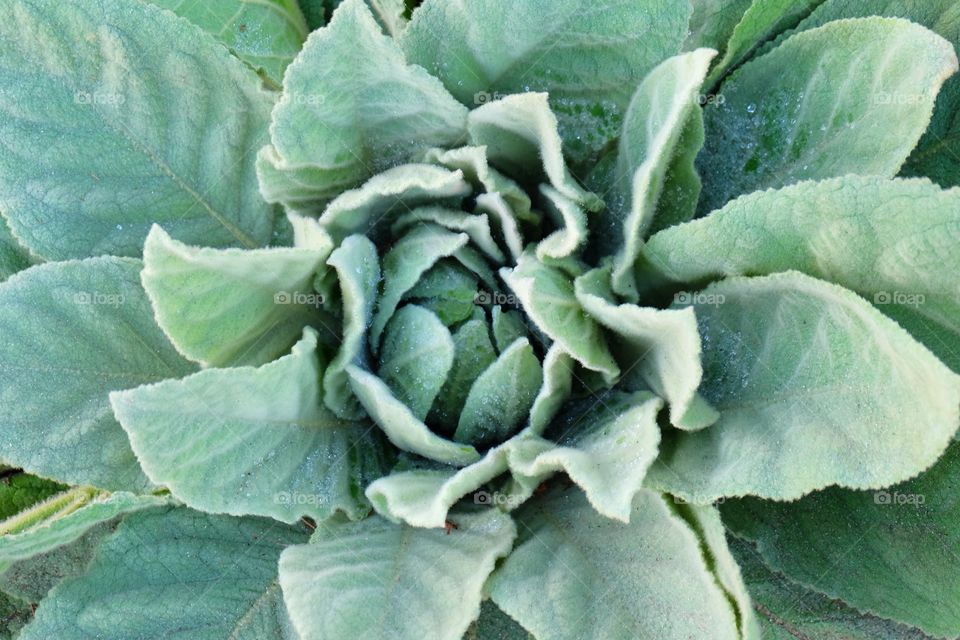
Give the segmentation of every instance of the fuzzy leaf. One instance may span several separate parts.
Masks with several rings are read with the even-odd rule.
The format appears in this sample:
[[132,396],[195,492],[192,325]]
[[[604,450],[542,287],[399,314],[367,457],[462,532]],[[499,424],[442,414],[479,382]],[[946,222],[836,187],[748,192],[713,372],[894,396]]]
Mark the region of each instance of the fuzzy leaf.
[[56,586],[38,608],[34,621],[23,630],[20,640],[86,640],[93,637],[109,640],[127,640],[133,638],[261,640],[267,638],[290,640],[296,637],[285,612],[277,575],[277,561],[284,547],[307,540],[303,529],[287,527],[265,519],[212,516],[181,508],[153,510],[129,516],[112,536],[103,542],[89,570]]
[[[464,136],[466,110],[423,68],[407,64],[397,43],[383,33],[363,0],[344,0],[328,26],[313,33],[284,77],[284,98],[274,111],[271,134],[274,149],[259,156],[258,171],[265,194],[271,201],[305,204],[313,201],[321,204],[387,167],[403,162],[420,148],[453,145]],[[283,175],[296,179],[289,185]]]
[[267,0],[263,2],[252,2],[248,0],[231,0],[216,2],[191,2],[183,0],[145,0],[172,11],[189,20],[217,38],[240,58],[255,68],[260,69],[278,86],[282,83],[284,70],[297,54],[309,32],[306,22],[295,0]]
[[613,273],[613,290],[636,301],[636,285],[633,279],[633,266],[639,254],[647,231],[654,222],[658,204],[664,189],[673,156],[680,144],[682,134],[691,121],[701,118],[698,97],[710,63],[717,52],[707,49],[700,49],[667,60],[655,68],[642,82],[633,97],[626,113],[619,143],[617,167],[617,189],[620,193],[613,206],[602,214],[600,243],[609,245],[609,253],[616,251]]
[[106,257],[36,266],[15,275],[0,286],[0,458],[35,474],[72,484],[88,484],[112,490],[140,491],[149,485],[131,450],[125,434],[112,415],[107,393],[189,373],[196,368],[177,354],[154,321],[149,302],[139,282],[140,260]]
[[427,0],[415,13],[402,42],[409,59],[435,74],[462,103],[474,108],[499,95],[532,91],[548,93],[559,117],[565,144],[579,160],[591,156],[617,135],[620,119],[634,87],[655,64],[679,51],[690,14],[689,3],[666,0],[577,0],[561,3],[544,0],[473,0],[466,2]]
[[586,368],[601,373],[608,382],[612,382],[619,376],[620,370],[609,351],[600,327],[584,310],[575,297],[572,279],[556,267],[544,265],[527,250],[514,269],[501,269],[500,275],[519,299],[528,317],[550,338],[561,345],[564,350]]
[[549,185],[542,184],[539,191],[543,197],[543,204],[547,212],[557,229],[538,243],[536,250],[537,257],[545,262],[551,259],[563,259],[574,255],[587,241],[588,224],[585,211],[574,201],[568,198]]
[[662,275],[674,282],[696,283],[725,276],[763,274],[793,269],[839,284],[864,296],[914,335],[955,371],[960,373],[960,254],[955,250],[960,238],[960,191],[943,191],[925,180],[887,180],[851,176],[822,182],[806,182],[779,190],[744,196],[704,219],[656,234],[644,249],[645,260],[657,273],[644,278],[649,281]]
[[478,445],[489,444],[506,439],[525,422],[543,380],[541,365],[528,341],[521,337],[509,347],[474,382],[466,399],[454,437],[457,441]]
[[698,163],[705,187],[700,212],[708,212],[745,193],[784,186],[806,179],[824,179],[849,174],[894,177],[929,123],[937,93],[945,80],[959,68],[953,46],[932,32],[901,19],[865,18],[838,21],[792,36],[774,50],[742,66],[719,89],[725,100],[705,109],[707,139]]
[[704,382],[700,392],[720,413],[720,419],[709,429],[696,433],[675,433],[661,445],[662,456],[649,474],[652,484],[692,502],[710,502],[724,496],[754,495],[777,499],[795,499],[811,491],[834,485],[863,489],[881,487],[910,478],[932,465],[943,452],[960,424],[960,379],[901,328],[849,290],[794,272],[763,277],[729,279],[708,287],[694,300],[704,347]]
[[387,327],[378,371],[381,378],[393,392],[399,400],[403,402],[420,421],[425,419],[438,394],[445,383],[454,363],[455,343],[449,331],[434,313],[418,305],[407,305],[393,315]]
[[574,363],[570,355],[557,344],[552,344],[548,350],[543,361],[543,384],[535,399],[530,411],[527,432],[536,435],[542,434],[570,395],[572,386]]
[[733,608],[701,553],[701,540],[684,520],[670,509],[663,496],[642,489],[635,497],[629,525],[597,515],[580,493],[575,490],[540,498],[523,507],[517,514],[521,535],[518,546],[494,574],[488,586],[494,602],[538,638],[557,640],[603,640],[656,637],[661,640],[686,640],[690,638],[740,639]]
[[17,272],[27,268],[33,263],[28,251],[14,238],[4,217],[0,213],[0,282]]
[[147,238],[144,250],[144,268],[141,278],[152,304],[158,323],[181,354],[205,366],[256,365],[269,362],[288,350],[302,332],[303,326],[314,320],[320,303],[312,288],[314,275],[323,268],[329,252],[292,248],[274,248],[249,251],[234,249],[221,250],[190,247],[174,240],[158,226],[154,226]]
[[698,48],[707,47],[723,52],[734,30],[753,0],[692,0],[693,12],[689,24],[689,29],[683,50],[692,51]]
[[396,525],[375,516],[358,523],[323,526],[311,544],[293,546],[283,552],[280,562],[280,579],[288,609],[302,640],[340,640],[346,638],[390,638],[396,640],[459,640],[480,611],[481,589],[496,560],[510,551],[517,530],[510,518],[494,509],[481,514],[457,516],[457,528],[448,535],[442,530],[419,529]]
[[383,445],[372,435],[370,422],[348,422],[337,418],[321,404],[316,332],[308,327],[290,355],[258,368],[246,367],[203,371],[181,380],[171,380],[110,395],[116,416],[128,434],[143,469],[155,484],[167,486],[173,495],[192,508],[213,513],[268,516],[292,524],[305,515],[320,521],[340,511],[354,518],[363,517],[370,507],[358,497],[368,482],[384,473]]
[[470,214],[440,207],[421,207],[399,217],[392,227],[393,236],[398,236],[416,225],[433,223],[451,231],[467,233],[471,242],[475,245],[495,264],[503,264],[506,259],[493,237],[489,217],[485,214]]
[[14,473],[10,475],[5,475],[0,481],[0,520],[4,520],[33,505],[65,489],[65,485],[42,478],[23,473]]
[[455,351],[453,364],[446,382],[438,395],[431,414],[431,422],[440,424],[452,434],[455,430],[469,394],[475,382],[498,357],[490,340],[490,332],[485,319],[476,319],[465,322],[452,335]]
[[[955,443],[935,466],[915,480],[883,490],[866,492],[832,488],[806,497],[797,502],[783,503],[752,499],[733,501],[723,505],[724,520],[740,535],[754,541],[766,564],[797,582],[863,611],[921,628],[932,636],[960,637],[960,535],[958,531],[960,484],[960,444]],[[912,570],[903,570],[906,557]]]
[[269,242],[273,226],[274,210],[262,201],[253,178],[254,154],[267,140],[267,125],[273,98],[262,89],[258,76],[201,29],[160,8],[117,0],[63,3],[56,0],[11,0],[0,5],[0,83],[5,88],[0,107],[0,136],[4,141],[4,153],[0,154],[0,203],[16,236],[37,255],[58,260],[108,254],[138,256],[151,224],[160,223],[176,238],[195,245],[259,247]]

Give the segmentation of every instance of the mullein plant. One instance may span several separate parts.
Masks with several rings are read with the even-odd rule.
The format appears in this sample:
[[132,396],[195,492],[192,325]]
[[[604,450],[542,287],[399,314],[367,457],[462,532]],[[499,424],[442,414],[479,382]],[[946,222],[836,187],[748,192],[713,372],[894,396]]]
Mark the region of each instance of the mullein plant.
[[0,558],[0,636],[20,639],[595,640],[915,639],[960,637],[960,204],[960,156],[959,9],[953,0],[427,0],[412,10],[399,0],[318,1],[6,0],[0,6]]

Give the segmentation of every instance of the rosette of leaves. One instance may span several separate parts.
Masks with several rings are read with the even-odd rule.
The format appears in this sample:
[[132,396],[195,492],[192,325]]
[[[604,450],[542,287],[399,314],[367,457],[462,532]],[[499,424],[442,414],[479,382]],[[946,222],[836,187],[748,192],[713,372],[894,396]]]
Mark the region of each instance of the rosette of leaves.
[[[954,98],[960,17],[952,3],[617,0],[426,1],[411,13],[399,0],[225,3],[9,0],[0,9],[0,270],[0,459],[5,467],[0,528],[0,610],[6,635],[24,638],[475,638],[598,639],[920,638],[960,636],[956,433],[960,418],[960,192],[952,189]],[[329,23],[304,37],[336,5]]]

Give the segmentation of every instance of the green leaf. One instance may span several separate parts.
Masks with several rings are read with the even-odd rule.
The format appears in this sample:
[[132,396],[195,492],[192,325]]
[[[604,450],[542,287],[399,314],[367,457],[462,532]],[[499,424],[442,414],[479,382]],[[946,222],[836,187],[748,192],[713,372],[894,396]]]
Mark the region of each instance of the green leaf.
[[379,426],[394,445],[404,451],[408,451],[438,462],[460,466],[468,465],[480,459],[480,455],[473,446],[453,442],[434,433],[420,420],[411,411],[406,405],[394,396],[390,389],[380,378],[357,366],[351,365],[346,368],[353,393],[370,416]]
[[255,68],[261,70],[278,86],[282,83],[284,70],[297,54],[309,32],[306,22],[295,0],[268,0],[261,2],[252,2],[248,0],[229,0],[225,2],[191,2],[183,0],[145,0],[172,11],[189,20],[217,38],[240,58]]
[[500,354],[498,358],[479,376],[471,387],[462,410],[454,437],[456,441],[469,443],[477,446],[489,444],[504,440],[521,427],[526,420],[543,381],[542,367],[527,339],[521,337]]
[[166,510],[158,509],[128,516],[113,535],[104,542],[86,573],[57,585],[37,609],[35,620],[22,631],[21,640],[85,640],[94,636],[106,640],[128,640],[132,638],[188,638],[252,640],[267,638],[296,638],[285,611],[277,575],[277,561],[284,547],[306,541],[306,534],[302,529],[283,526],[265,519],[207,515],[183,508]]
[[522,313],[515,310],[505,310],[499,305],[495,305],[491,312],[492,319],[490,324],[498,352],[502,352],[520,338],[527,337],[529,332]]
[[256,365],[269,362],[288,350],[301,334],[303,326],[317,318],[320,299],[313,291],[312,285],[315,273],[322,269],[332,247],[320,251],[294,248],[274,248],[249,251],[234,249],[220,250],[187,246],[174,240],[156,225],[148,235],[144,250],[144,268],[141,278],[161,327],[182,355],[205,366]]
[[[695,163],[705,141],[705,134],[702,110],[697,108],[680,133],[673,156],[668,167],[661,194],[648,234],[685,222],[695,217],[702,189],[702,182]],[[704,97],[709,100],[714,98]]]
[[558,640],[608,640],[614,638],[657,638],[661,640],[685,640],[689,638],[740,639],[734,610],[701,551],[702,542],[691,527],[671,509],[662,496],[642,489],[635,497],[629,525],[597,515],[577,490],[550,495],[528,503],[517,514],[521,536],[518,546],[494,574],[487,586],[495,603],[536,637]]
[[556,435],[557,443],[534,436],[516,439],[510,453],[511,472],[536,479],[537,484],[557,472],[564,472],[583,489],[592,507],[606,517],[629,523],[634,495],[640,490],[646,471],[657,455],[660,433],[656,418],[663,401],[646,392],[630,394],[611,392],[598,399],[592,398],[583,401],[562,416],[551,428],[551,435]]
[[310,544],[291,547],[283,552],[280,562],[280,580],[293,623],[303,640],[339,640],[345,638],[370,638],[459,640],[480,611],[482,587],[496,560],[509,552],[517,530],[509,517],[496,510],[490,510],[482,514],[456,516],[457,528],[447,534],[442,530],[420,529],[396,525],[380,518],[370,518],[358,523],[324,526]]
[[265,196],[272,202],[301,203],[313,201],[319,205],[381,170],[406,160],[422,148],[453,145],[463,138],[467,110],[445,91],[441,83],[419,67],[407,64],[397,43],[383,33],[363,0],[344,0],[328,26],[313,33],[284,77],[284,97],[274,111],[271,134],[274,150],[259,155],[258,170]]
[[462,640],[538,640],[525,630],[515,621],[507,615],[490,600],[485,600],[482,604],[479,618],[474,621],[464,636]]
[[23,626],[27,624],[32,617],[33,613],[30,603],[26,602],[14,597],[9,596],[4,593],[0,593],[0,640],[14,640],[18,635]]
[[6,220],[0,212],[0,282],[12,275],[32,265],[33,261],[28,252],[12,234]]
[[440,207],[420,207],[399,217],[392,227],[392,234],[397,237],[417,225],[433,223],[451,231],[467,233],[471,243],[477,246],[489,260],[498,265],[503,264],[506,259],[493,237],[489,217],[485,214],[470,214]]
[[0,111],[0,137],[7,142],[0,158],[0,203],[16,236],[36,255],[57,260],[107,254],[138,256],[151,224],[161,223],[175,238],[196,245],[257,247],[269,243],[275,211],[262,201],[253,178],[254,152],[267,141],[267,124],[273,97],[262,89],[259,77],[205,32],[165,10],[124,0],[66,3],[55,0],[11,0],[0,7],[0,81],[5,91]]
[[574,362],[568,353],[555,342],[548,350],[543,361],[543,384],[530,410],[527,432],[534,435],[541,435],[545,430],[570,395],[572,386]]
[[904,331],[850,290],[794,272],[755,278],[732,278],[713,285],[686,300],[697,304],[697,316],[704,347],[704,382],[700,392],[720,413],[720,419],[709,429],[696,433],[674,433],[661,444],[662,457],[649,473],[652,485],[696,503],[710,502],[724,496],[754,495],[777,499],[795,499],[811,491],[833,485],[865,489],[885,486],[912,477],[932,465],[945,449],[960,423],[960,379]]
[[670,418],[673,425],[681,429],[696,430],[706,427],[715,422],[718,416],[697,394],[703,374],[700,358],[702,345],[697,326],[697,319],[693,309],[660,309],[641,307],[631,304],[617,304],[609,286],[610,268],[594,269],[575,280],[575,297],[590,316],[614,334],[614,349],[630,374],[638,376],[670,404]]
[[434,312],[447,327],[452,327],[470,318],[477,310],[475,303],[477,296],[477,276],[468,269],[454,260],[440,260],[436,265],[422,275],[418,283],[403,296],[403,301],[412,301]]
[[654,235],[643,251],[647,264],[657,272],[644,274],[647,281],[665,277],[672,283],[696,283],[725,276],[763,274],[793,269],[837,283],[862,295],[903,326],[956,372],[960,370],[960,255],[955,249],[960,236],[960,191],[943,191],[925,180],[887,180],[851,176],[822,182],[805,182],[787,188],[744,196],[704,219]]
[[549,185],[540,184],[540,192],[543,197],[543,204],[549,217],[557,228],[537,244],[536,254],[539,259],[545,261],[552,259],[563,259],[574,255],[587,240],[587,220],[586,213],[576,202],[568,198]]
[[779,33],[794,26],[825,0],[754,0],[743,14],[741,20],[732,31],[730,39],[725,44],[723,57],[717,62],[705,84],[712,88],[726,73],[746,60],[755,49]]
[[453,363],[446,381],[439,393],[430,415],[430,424],[437,424],[452,434],[455,430],[474,383],[481,375],[498,358],[490,339],[490,332],[485,319],[476,319],[465,322],[452,335],[455,351]]
[[367,238],[357,235],[345,239],[326,262],[336,270],[342,299],[343,321],[342,344],[336,355],[326,368],[323,377],[324,403],[341,418],[359,419],[364,414],[352,394],[346,369],[350,364],[366,362],[366,332],[371,320],[380,276],[380,267],[376,247]]
[[788,185],[806,179],[823,179],[849,174],[894,177],[929,123],[935,98],[943,82],[958,69],[956,54],[948,42],[924,28],[900,19],[865,18],[838,21],[792,36],[774,50],[742,66],[719,89],[725,100],[705,109],[707,138],[699,163],[705,189],[700,210],[706,213],[745,193]]
[[585,367],[602,374],[608,383],[612,383],[620,374],[620,370],[609,351],[600,327],[584,310],[576,299],[572,280],[561,269],[541,263],[527,250],[513,269],[502,268],[499,274],[519,299],[528,317],[552,340],[560,344],[564,350]]
[[370,508],[359,496],[366,485],[385,471],[383,445],[372,435],[370,422],[348,422],[337,418],[321,404],[316,332],[308,328],[290,355],[259,368],[208,369],[181,380],[171,380],[110,395],[116,416],[126,431],[145,473],[157,484],[167,486],[173,495],[189,506],[207,512],[237,515],[262,515],[293,524],[304,515],[321,521],[340,511],[355,519],[364,516]]
[[[119,515],[168,504],[170,500],[166,497],[149,495],[139,495],[123,492],[95,495],[91,489],[75,489],[62,493],[30,509],[39,513],[34,519],[29,512],[2,523],[0,539],[0,567],[5,567],[12,563],[28,559],[74,542],[95,526],[113,519]],[[23,526],[17,526],[16,520],[23,520]]]
[[476,212],[488,216],[502,245],[507,247],[511,257],[515,262],[523,252],[524,244],[523,234],[518,223],[519,217],[500,193],[483,193],[476,197]]
[[338,241],[351,234],[360,233],[378,240],[389,227],[393,219],[423,205],[446,203],[459,206],[463,198],[471,193],[471,188],[460,171],[452,171],[431,165],[421,164],[404,164],[385,171],[373,177],[360,187],[340,194],[323,212],[319,219],[320,224]]
[[594,211],[603,206],[602,200],[579,185],[566,166],[556,117],[548,104],[548,96],[544,93],[527,93],[520,95],[512,95],[484,104],[470,112],[466,121],[471,143],[485,146],[490,163],[501,168],[511,175],[527,181],[538,181],[546,178],[555,189],[568,198]]
[[435,74],[462,103],[474,108],[502,95],[532,91],[549,93],[553,107],[559,115],[564,142],[579,161],[588,158],[617,136],[620,119],[634,88],[651,68],[663,59],[678,52],[686,32],[690,10],[689,3],[666,0],[579,0],[560,3],[542,0],[448,2],[444,0],[427,0],[415,13],[402,42],[409,59]]
[[701,118],[698,100],[702,84],[715,51],[706,48],[668,59],[658,66],[643,80],[633,97],[626,113],[619,143],[616,189],[619,193],[603,216],[600,243],[608,245],[608,254],[616,251],[613,273],[613,290],[636,301],[636,284],[633,280],[633,266],[642,248],[642,242],[655,217],[674,154],[680,145],[682,135],[691,122]]
[[9,278],[0,288],[0,458],[31,473],[71,484],[88,484],[112,490],[140,491],[148,486],[120,425],[114,420],[107,393],[193,372],[195,367],[178,355],[155,323],[149,302],[139,283],[140,260],[106,257],[36,266]]
[[382,379],[400,401],[404,403],[419,420],[424,420],[448,377],[454,363],[455,343],[449,331],[434,313],[417,305],[407,305],[395,313],[387,326],[378,371]]
[[[831,488],[789,504],[747,499],[724,504],[723,515],[731,528],[757,544],[757,549],[767,565],[799,583],[863,611],[918,627],[934,637],[958,637],[960,628],[960,545],[958,499],[960,492],[960,445],[954,443],[941,460],[919,478],[879,491],[865,492]],[[904,570],[903,564],[908,557],[911,570]]]
[[370,326],[368,339],[371,349],[375,355],[379,351],[382,332],[406,293],[414,287],[423,275],[441,259],[453,255],[469,243],[469,236],[464,233],[454,233],[433,224],[422,224],[402,237],[392,246],[383,259],[383,290],[377,302],[377,308]]
[[65,489],[65,485],[24,473],[14,473],[10,475],[5,475],[0,481],[0,520],[4,520],[33,505]]
[[728,41],[734,30],[753,0],[692,0],[693,12],[689,24],[689,30],[683,47],[685,51],[692,51],[699,48],[706,47],[723,52]]

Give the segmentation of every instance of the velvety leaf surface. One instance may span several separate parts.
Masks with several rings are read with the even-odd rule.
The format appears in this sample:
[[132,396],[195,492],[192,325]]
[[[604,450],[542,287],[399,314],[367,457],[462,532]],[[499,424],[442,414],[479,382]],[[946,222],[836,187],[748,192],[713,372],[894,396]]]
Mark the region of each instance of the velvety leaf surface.
[[719,421],[701,432],[672,434],[661,445],[662,456],[649,472],[652,484],[693,502],[707,503],[724,496],[754,495],[778,499],[794,499],[816,489],[834,485],[865,489],[881,487],[913,477],[933,464],[944,451],[960,424],[960,385],[958,377],[899,326],[849,290],[794,272],[754,278],[732,278],[713,285],[693,297],[703,343],[704,382],[700,392],[720,413]]
[[885,180],[850,176],[821,182],[806,182],[776,191],[769,191],[742,197],[704,219],[656,234],[643,250],[646,262],[657,272],[644,277],[648,282],[663,275],[678,283],[696,283],[725,276],[764,274],[793,269],[843,285],[866,298],[912,333],[956,372],[960,371],[960,253],[955,249],[960,239],[960,191],[944,191],[924,180]]
[[0,521],[8,518],[28,507],[49,497],[65,489],[65,485],[24,473],[14,473],[10,476],[5,473],[0,482]]
[[262,89],[257,75],[196,26],[154,6],[122,0],[65,3],[54,0],[12,0],[0,6],[0,80],[5,92],[0,104],[0,137],[4,140],[0,161],[0,203],[16,236],[36,254],[53,260],[108,254],[138,256],[152,223],[162,223],[174,238],[193,244],[254,248],[269,243],[273,226],[274,210],[260,199],[254,174],[254,154],[267,140],[267,125],[273,97]]
[[704,183],[700,211],[706,213],[745,193],[785,186],[804,179],[822,179],[852,174],[894,177],[930,122],[934,102],[943,82],[959,68],[953,46],[934,33],[901,19],[865,18],[838,21],[795,35],[770,52],[745,64],[719,88],[724,100],[705,109],[707,141],[698,163]]
[[666,640],[696,638],[735,639],[740,637],[733,608],[706,563],[696,534],[659,494],[643,490],[635,497],[629,525],[597,515],[577,490],[539,498],[517,512],[520,543],[492,577],[488,587],[495,603],[537,637],[559,640],[623,640],[652,637]]
[[581,160],[595,153],[616,136],[622,115],[633,89],[654,65],[679,51],[690,14],[689,3],[666,0],[577,0],[561,3],[544,0],[514,0],[506,3],[495,0],[427,0],[415,13],[402,42],[409,59],[440,78],[449,91],[464,104],[474,108],[508,93],[549,92],[552,107],[558,114],[565,145],[574,157]]
[[112,490],[141,490],[150,485],[135,459],[124,432],[114,418],[109,403],[108,392],[188,374],[196,368],[177,354],[154,321],[149,302],[139,282],[140,260],[125,258],[95,258],[33,267],[0,284],[0,458],[35,474],[73,484],[88,484]]
[[376,516],[357,523],[323,525],[309,544],[290,547],[280,557],[280,579],[288,609],[302,640],[340,640],[344,638],[371,638],[459,640],[480,611],[481,590],[497,559],[509,553],[517,530],[510,518],[493,508],[480,514],[456,516],[457,527],[448,534],[441,529],[421,529],[397,525]]
[[304,529],[288,527],[266,519],[214,516],[182,508],[153,510],[128,517],[102,545],[86,573],[59,584],[39,606],[34,621],[21,633],[21,640],[87,640],[92,637],[114,640],[133,638],[175,640],[261,640],[271,638],[290,640],[296,638],[286,614],[278,581],[277,562],[283,548],[306,541]]

